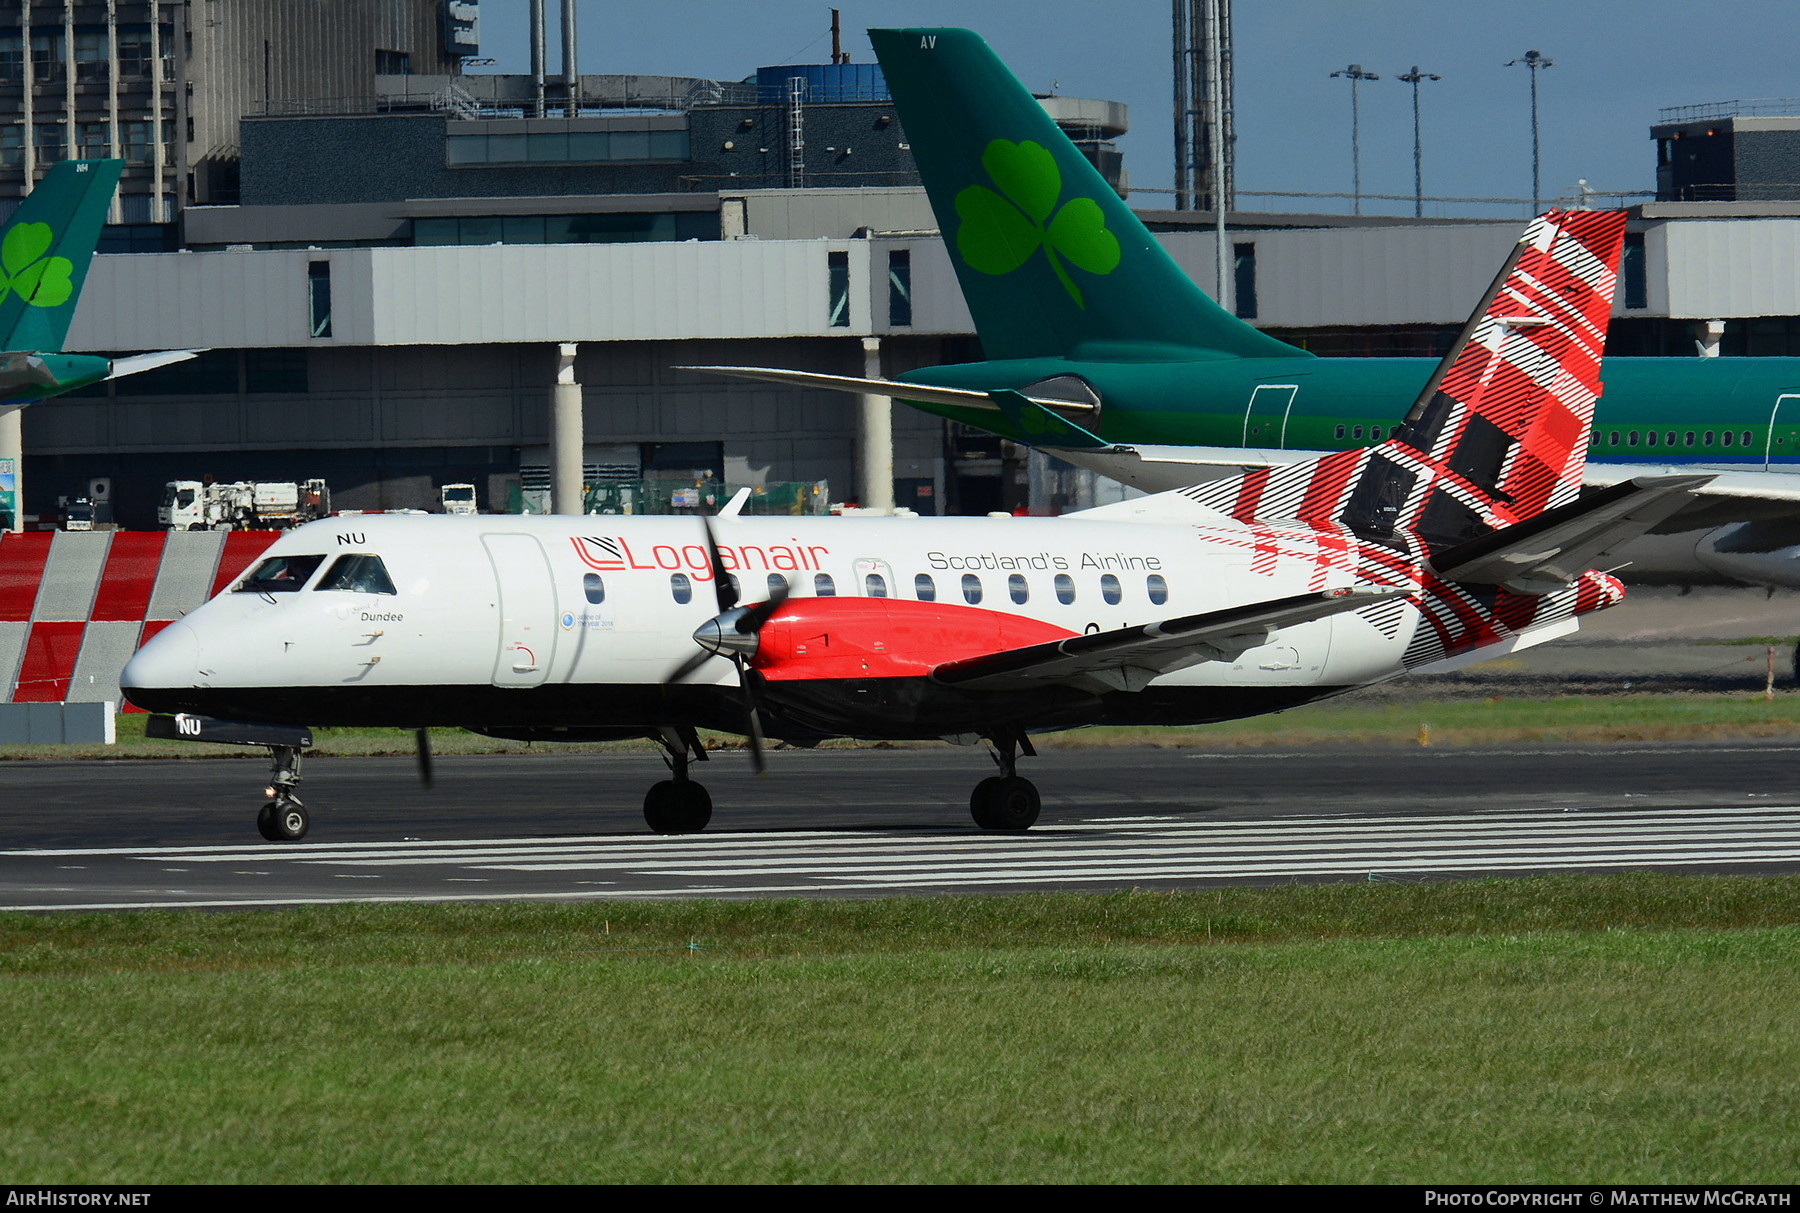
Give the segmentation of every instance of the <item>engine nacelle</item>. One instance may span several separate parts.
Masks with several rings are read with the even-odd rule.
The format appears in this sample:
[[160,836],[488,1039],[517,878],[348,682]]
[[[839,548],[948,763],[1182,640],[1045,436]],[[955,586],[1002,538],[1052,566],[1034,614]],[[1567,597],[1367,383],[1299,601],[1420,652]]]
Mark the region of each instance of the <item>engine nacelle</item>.
[[965,605],[896,599],[848,598],[803,598],[786,601],[762,628],[752,666],[768,681],[922,678],[943,662],[1068,638],[1076,633],[1035,619]]
[[1735,524],[1709,532],[1696,544],[1695,557],[1707,569],[1731,580],[1756,585],[1800,588],[1800,525],[1785,518]]

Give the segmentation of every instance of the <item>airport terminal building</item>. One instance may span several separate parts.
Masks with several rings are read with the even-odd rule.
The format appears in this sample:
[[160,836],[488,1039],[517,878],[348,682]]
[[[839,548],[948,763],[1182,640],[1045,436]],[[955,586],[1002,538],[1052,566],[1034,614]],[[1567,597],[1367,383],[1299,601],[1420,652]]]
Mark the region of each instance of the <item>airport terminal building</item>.
[[[434,508],[439,485],[473,482],[484,510],[529,503],[549,461],[551,391],[567,346],[583,394],[587,479],[827,484],[829,500],[855,502],[872,477],[854,396],[708,378],[681,367],[723,363],[881,376],[979,357],[979,345],[877,67],[859,63],[761,69],[738,81],[632,76],[484,76],[465,73],[477,4],[418,1],[350,6],[319,54],[338,66],[247,53],[280,44],[276,4],[246,0],[202,26],[185,0],[25,0],[30,30],[0,28],[0,103],[87,135],[0,148],[0,190],[21,193],[57,155],[120,154],[130,162],[112,247],[142,249],[97,257],[70,340],[79,352],[203,349],[196,360],[102,385],[25,411],[25,514],[40,514],[104,481],[120,526],[152,527],[162,484],[172,479],[327,479],[340,509]],[[1148,210],[1143,217],[1197,282],[1212,284],[1220,251],[1229,262],[1227,305],[1254,324],[1323,355],[1440,354],[1514,242],[1522,222],[1231,213],[1221,251],[1208,213]],[[1800,202],[1749,189],[1726,200],[1695,187],[1695,173],[1770,172],[1767,154],[1693,160],[1633,216],[1612,351],[1675,356],[1800,354]],[[1065,508],[1088,498],[1011,444],[899,407],[892,414],[893,500],[922,514]],[[1130,189],[1118,148],[1129,118],[1116,102],[1051,96],[1043,103],[1120,193]],[[1664,157],[1692,147],[1658,127]]]

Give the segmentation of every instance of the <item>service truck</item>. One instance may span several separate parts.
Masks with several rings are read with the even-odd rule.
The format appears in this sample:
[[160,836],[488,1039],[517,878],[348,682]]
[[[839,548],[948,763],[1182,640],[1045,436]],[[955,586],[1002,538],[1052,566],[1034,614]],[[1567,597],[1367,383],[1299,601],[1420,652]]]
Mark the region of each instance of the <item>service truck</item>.
[[284,529],[322,518],[330,513],[330,492],[322,478],[299,482],[249,482],[213,483],[201,481],[168,481],[158,513],[159,525],[170,530],[219,530]]
[[440,486],[440,501],[444,513],[454,515],[472,515],[478,513],[475,485],[466,483],[457,483]]

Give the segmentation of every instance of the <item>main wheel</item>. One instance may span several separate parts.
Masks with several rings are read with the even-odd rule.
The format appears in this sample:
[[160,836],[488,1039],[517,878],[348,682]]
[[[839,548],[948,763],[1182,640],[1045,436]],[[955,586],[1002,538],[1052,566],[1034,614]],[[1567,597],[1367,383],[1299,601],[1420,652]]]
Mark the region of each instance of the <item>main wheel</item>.
[[702,785],[691,781],[664,780],[652,786],[646,796],[644,810],[646,821],[652,831],[659,833],[688,833],[702,831],[710,820],[712,809],[710,795]]
[[275,822],[276,802],[270,800],[263,804],[257,816],[257,830],[265,840],[273,842],[281,841],[281,837],[276,831]]
[[1003,831],[1025,831],[1035,824],[1041,809],[1041,797],[1034,784],[1026,778],[1014,776],[984,778],[971,795],[971,812],[977,824],[983,829]]
[[[264,811],[268,813],[268,827],[263,834],[272,841],[295,842],[305,837],[309,829],[309,815],[299,801],[290,799],[281,799],[270,802]],[[263,829],[263,817],[259,814],[259,829]]]

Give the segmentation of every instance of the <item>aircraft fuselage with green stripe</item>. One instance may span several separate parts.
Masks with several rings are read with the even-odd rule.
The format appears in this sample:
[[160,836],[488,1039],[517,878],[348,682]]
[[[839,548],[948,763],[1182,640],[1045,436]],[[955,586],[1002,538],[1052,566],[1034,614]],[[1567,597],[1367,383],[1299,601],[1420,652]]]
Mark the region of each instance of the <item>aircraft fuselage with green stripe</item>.
[[[1336,359],[1306,357],[1132,362],[1045,358],[994,361],[924,368],[897,376],[902,381],[987,391],[1002,387],[1022,388],[1061,376],[1076,375],[1091,385],[1102,402],[1098,417],[1076,417],[1077,423],[1108,442],[1123,444],[1331,450],[1367,445],[1386,436],[1405,414],[1439,362],[1424,358]],[[1605,393],[1597,407],[1592,457],[1612,462],[1780,465],[1800,458],[1800,358],[1666,358],[1612,357],[1604,361]],[[1041,441],[996,412],[909,401],[915,407],[1026,442]]]

